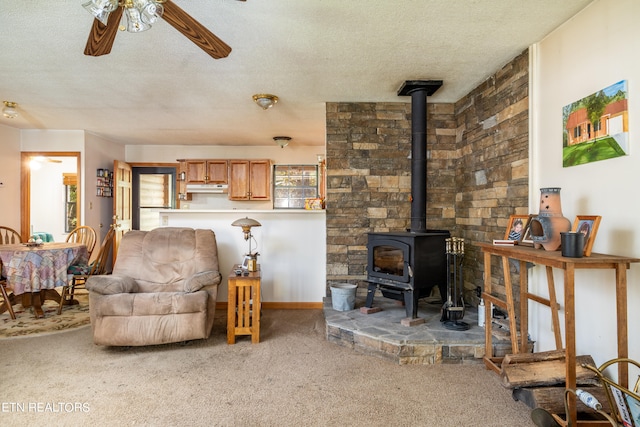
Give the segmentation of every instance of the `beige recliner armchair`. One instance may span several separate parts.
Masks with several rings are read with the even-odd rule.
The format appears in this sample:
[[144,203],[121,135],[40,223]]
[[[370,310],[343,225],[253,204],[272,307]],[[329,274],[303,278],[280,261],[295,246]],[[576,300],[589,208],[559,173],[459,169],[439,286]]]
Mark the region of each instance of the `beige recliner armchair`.
[[87,280],[86,287],[89,291],[90,316],[94,343],[99,345],[120,346],[137,346],[161,344],[208,338],[212,330],[218,287],[221,281],[219,270],[216,236],[212,230],[168,227],[145,231],[130,231],[124,234],[119,247],[113,274],[92,276]]

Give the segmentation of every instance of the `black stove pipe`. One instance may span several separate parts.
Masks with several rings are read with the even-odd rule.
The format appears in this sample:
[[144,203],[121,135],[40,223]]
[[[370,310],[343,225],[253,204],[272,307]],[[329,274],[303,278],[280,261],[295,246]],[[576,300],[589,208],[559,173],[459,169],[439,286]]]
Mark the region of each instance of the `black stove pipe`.
[[411,95],[412,100],[411,115],[412,131],[411,142],[412,146],[411,153],[411,220],[410,231],[414,233],[423,233],[427,231],[426,222],[426,193],[427,179],[426,156],[427,150],[426,146],[427,136],[427,108],[426,104],[427,96],[431,95],[442,86],[442,80],[419,80],[417,81],[406,81],[398,91],[399,96]]

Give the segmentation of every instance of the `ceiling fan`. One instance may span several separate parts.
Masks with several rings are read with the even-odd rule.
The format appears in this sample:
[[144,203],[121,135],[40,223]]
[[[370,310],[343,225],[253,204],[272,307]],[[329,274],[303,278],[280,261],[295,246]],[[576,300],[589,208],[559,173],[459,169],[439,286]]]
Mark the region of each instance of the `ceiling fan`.
[[113,45],[124,12],[127,17],[127,24],[126,29],[131,32],[139,32],[148,29],[160,16],[167,22],[208,54],[215,59],[227,57],[231,51],[230,47],[201,24],[170,0],[91,0],[83,5],[95,18],[84,52],[87,56],[99,56],[109,54]]

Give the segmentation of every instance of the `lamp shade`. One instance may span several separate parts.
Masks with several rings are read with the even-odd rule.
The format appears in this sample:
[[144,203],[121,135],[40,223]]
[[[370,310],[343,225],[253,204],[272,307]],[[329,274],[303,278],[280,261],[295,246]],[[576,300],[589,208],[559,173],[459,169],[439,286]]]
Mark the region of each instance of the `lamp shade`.
[[131,7],[129,8],[125,8],[125,14],[127,18],[127,23],[126,30],[133,33],[146,31],[151,28],[151,25],[143,20],[141,12],[137,8]]
[[17,103],[9,101],[4,101],[4,107],[2,110],[3,116],[10,119],[17,118],[18,114],[16,107],[17,107]]
[[250,218],[246,217],[237,220],[232,223],[232,226],[237,226],[242,228],[244,235],[245,240],[247,240],[251,237],[250,231],[252,227],[258,227],[262,225],[259,222]]
[[257,94],[252,96],[255,103],[260,106],[263,110],[266,110],[270,108],[278,102],[278,97],[274,95],[268,94]]
[[106,26],[108,22],[108,18],[110,13],[117,9],[118,5],[118,0],[92,0],[82,5],[89,12],[104,25]]
[[261,225],[258,221],[247,217],[236,220],[232,224],[232,226],[247,227],[251,228],[252,227],[262,226]]
[[274,137],[273,138],[274,142],[281,148],[283,148],[288,145],[290,141],[293,138],[286,136],[276,136]]

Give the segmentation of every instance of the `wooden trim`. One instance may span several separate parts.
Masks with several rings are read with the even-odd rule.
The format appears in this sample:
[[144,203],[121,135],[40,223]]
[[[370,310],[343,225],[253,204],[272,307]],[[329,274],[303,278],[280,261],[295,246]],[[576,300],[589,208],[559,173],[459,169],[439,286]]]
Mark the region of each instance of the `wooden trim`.
[[128,163],[132,168],[135,167],[173,167],[178,168],[179,164],[179,163],[176,162],[172,163],[149,163],[135,162],[131,162],[133,163]]
[[[318,309],[318,310],[323,308],[323,302],[262,302],[262,309],[289,309],[293,310],[302,309]],[[217,309],[227,309],[227,301],[219,301],[215,303]]]

